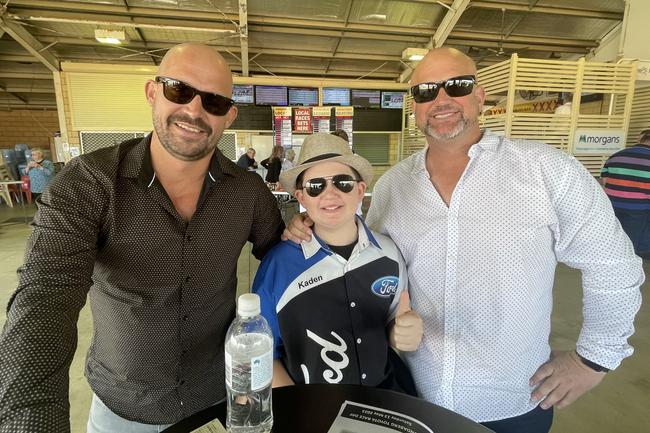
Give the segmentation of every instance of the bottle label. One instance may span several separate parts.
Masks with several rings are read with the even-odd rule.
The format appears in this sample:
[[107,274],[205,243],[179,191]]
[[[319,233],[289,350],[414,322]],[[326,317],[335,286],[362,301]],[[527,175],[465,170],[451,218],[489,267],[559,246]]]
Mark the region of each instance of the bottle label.
[[254,391],[264,388],[270,384],[272,380],[273,364],[273,360],[272,351],[269,351],[259,356],[251,358],[251,389]]

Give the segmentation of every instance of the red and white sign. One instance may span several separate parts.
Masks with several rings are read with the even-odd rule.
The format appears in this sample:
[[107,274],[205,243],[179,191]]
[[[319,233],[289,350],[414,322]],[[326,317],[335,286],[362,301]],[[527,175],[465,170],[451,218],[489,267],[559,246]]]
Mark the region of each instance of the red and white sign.
[[292,145],[292,124],[291,126],[292,112],[291,107],[272,107],[274,119],[274,145],[281,145],[286,148],[290,148]]
[[323,132],[330,133],[330,127],[331,107],[313,107],[313,133]]
[[336,125],[337,129],[343,129],[348,135],[350,148],[353,144],[353,126],[354,107],[350,106],[344,106],[340,107],[338,105],[335,109],[336,121]]
[[293,132],[298,133],[304,134],[308,134],[312,132],[312,112],[310,107],[300,107],[298,108],[293,108]]

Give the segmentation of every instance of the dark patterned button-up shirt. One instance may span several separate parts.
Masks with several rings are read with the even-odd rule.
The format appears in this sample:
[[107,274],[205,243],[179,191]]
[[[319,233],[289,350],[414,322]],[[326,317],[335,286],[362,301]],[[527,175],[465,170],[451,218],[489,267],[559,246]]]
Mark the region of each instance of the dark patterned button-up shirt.
[[142,140],[132,140],[73,159],[55,179],[42,198],[19,274],[19,286],[8,305],[7,320],[0,339],[0,432],[69,432],[68,371],[77,343],[77,319],[89,293],[94,325],[93,340],[87,356],[86,375],[94,392],[110,409],[122,417],[144,423],[159,424],[173,423],[225,398],[224,371],[224,336],[234,315],[238,257],[247,240],[253,244],[253,254],[260,259],[278,240],[284,227],[275,200],[259,176],[241,169],[217,151],[212,159],[195,212],[190,221],[183,220],[154,174],[149,153],[150,136]]

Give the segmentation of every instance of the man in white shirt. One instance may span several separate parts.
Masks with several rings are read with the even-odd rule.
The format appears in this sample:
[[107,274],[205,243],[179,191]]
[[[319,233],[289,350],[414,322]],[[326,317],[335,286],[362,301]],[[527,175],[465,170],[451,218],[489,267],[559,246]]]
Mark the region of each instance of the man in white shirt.
[[[391,168],[376,184],[367,221],[370,226],[394,239],[406,260],[413,309],[421,315],[425,325],[423,343],[408,359],[420,396],[482,423],[498,433],[548,433],[552,422],[552,407],[563,408],[600,383],[608,369],[614,369],[634,350],[627,344],[641,300],[639,288],[644,279],[641,259],[635,256],[631,243],[616,220],[611,205],[599,185],[577,160],[544,144],[504,138],[479,129],[478,119],[484,100],[484,90],[475,83],[476,68],[471,59],[454,49],[433,49],[419,64],[412,77],[416,122],[427,138],[428,147]],[[574,352],[551,352],[549,342],[554,272],[558,261],[583,271],[583,327]],[[288,237],[299,239],[302,224],[294,220]]]

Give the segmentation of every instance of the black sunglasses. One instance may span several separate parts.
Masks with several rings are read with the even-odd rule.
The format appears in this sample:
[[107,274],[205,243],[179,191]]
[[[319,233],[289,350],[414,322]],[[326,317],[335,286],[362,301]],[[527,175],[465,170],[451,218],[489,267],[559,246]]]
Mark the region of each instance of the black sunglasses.
[[316,197],[326,190],[327,184],[327,180],[331,180],[331,182],[340,192],[348,193],[352,191],[354,187],[354,183],[360,181],[349,174],[339,174],[334,176],[313,178],[304,182],[303,187],[311,197]]
[[233,100],[224,96],[214,93],[206,92],[198,90],[183,82],[172,78],[156,76],[155,81],[163,84],[163,93],[166,99],[177,104],[186,104],[192,101],[197,94],[200,96],[203,109],[210,114],[217,116],[222,116],[226,114],[234,104]]
[[454,77],[438,82],[431,82],[421,83],[411,87],[411,93],[416,103],[421,103],[433,101],[437,96],[441,88],[443,88],[449,97],[460,97],[469,95],[471,93],[476,82],[475,76],[471,75],[462,76]]

